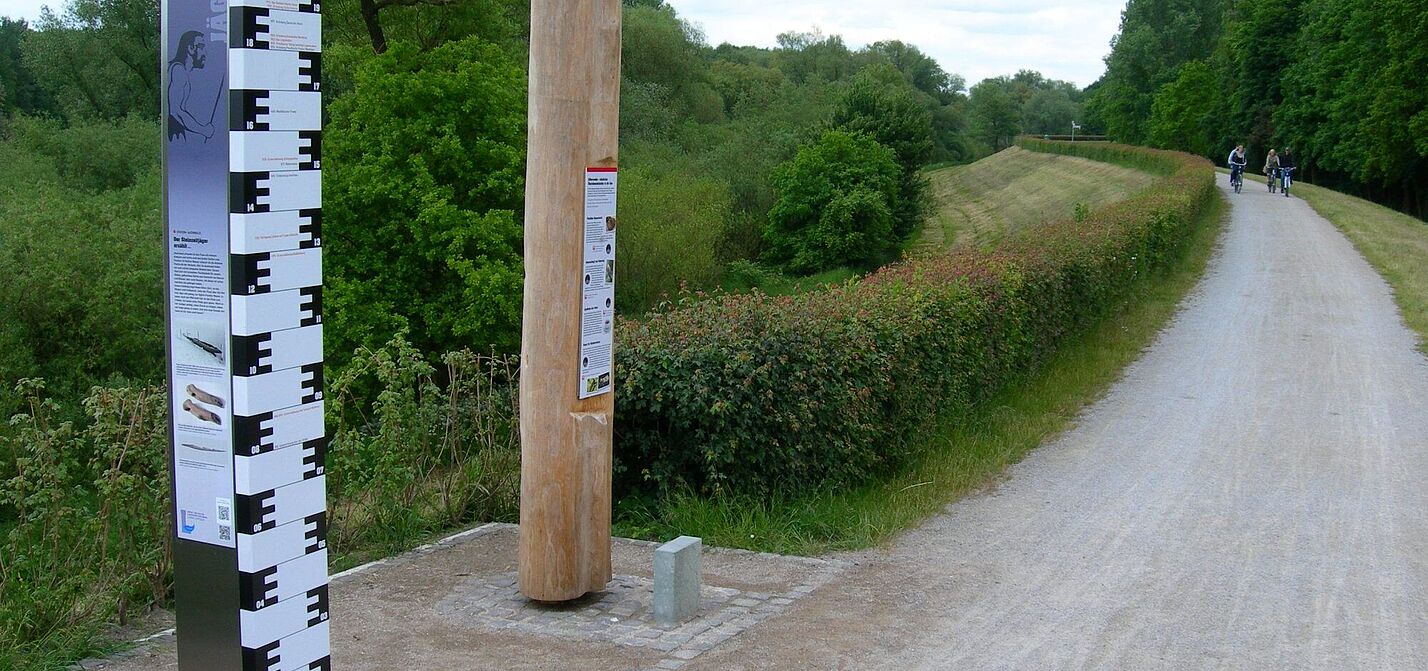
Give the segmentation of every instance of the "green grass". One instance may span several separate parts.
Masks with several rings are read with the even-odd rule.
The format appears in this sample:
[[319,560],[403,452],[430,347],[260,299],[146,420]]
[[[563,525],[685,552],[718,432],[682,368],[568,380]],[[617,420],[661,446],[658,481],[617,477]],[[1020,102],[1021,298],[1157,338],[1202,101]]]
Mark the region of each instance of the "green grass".
[[850,268],[841,267],[804,277],[796,277],[785,275],[776,270],[749,261],[742,261],[731,264],[720,284],[720,290],[727,293],[746,293],[756,288],[766,294],[776,296],[821,290],[830,285],[841,284],[859,276],[858,272]]
[[927,171],[937,211],[914,239],[909,249],[914,252],[931,252],[956,245],[969,244],[985,248],[995,244],[1011,232],[1044,222],[1072,216],[1078,203],[1093,210],[1100,206],[1121,200],[1151,183],[1156,177],[1150,173],[1121,166],[1074,157],[1033,152],[1014,147],[974,163]]
[[1428,354],[1428,223],[1368,201],[1304,183],[1295,183],[1292,193],[1303,198],[1310,206],[1344,232],[1364,257],[1390,284],[1406,323],[1420,335],[1420,350]]
[[949,413],[929,421],[917,458],[906,467],[866,486],[827,492],[804,498],[712,498],[675,494],[658,501],[624,501],[617,513],[616,534],[660,540],[683,534],[701,536],[707,544],[790,554],[810,555],[875,546],[933,515],[947,503],[996,483],[1006,470],[1034,448],[1069,428],[1080,411],[1099,398],[1150,343],[1173,315],[1182,298],[1194,287],[1212,254],[1223,223],[1224,204],[1220,201],[1200,222],[1178,265],[1131,288],[1124,300],[1094,328],[1071,340],[1037,373],[1022,384],[964,413]]

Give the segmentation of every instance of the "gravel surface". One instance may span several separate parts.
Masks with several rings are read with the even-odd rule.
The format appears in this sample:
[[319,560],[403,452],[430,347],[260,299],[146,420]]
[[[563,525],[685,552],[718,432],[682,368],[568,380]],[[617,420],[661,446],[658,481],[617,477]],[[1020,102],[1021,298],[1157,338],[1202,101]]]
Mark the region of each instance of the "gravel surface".
[[847,558],[860,564],[785,616],[715,650],[689,669],[1428,669],[1428,365],[1395,308],[1389,289],[1339,232],[1298,199],[1270,195],[1250,183],[1243,194],[1228,193],[1233,217],[1205,278],[1152,348],[1065,436],[1033,452],[995,491],[959,502],[885,551]]

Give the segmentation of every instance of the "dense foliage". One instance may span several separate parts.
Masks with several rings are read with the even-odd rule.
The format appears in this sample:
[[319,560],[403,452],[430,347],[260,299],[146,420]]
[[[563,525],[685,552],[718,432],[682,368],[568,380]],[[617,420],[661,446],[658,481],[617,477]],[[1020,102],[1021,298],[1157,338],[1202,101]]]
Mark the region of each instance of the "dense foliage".
[[499,48],[473,36],[426,52],[402,42],[358,68],[353,92],[332,102],[325,146],[325,267],[330,309],[328,344],[339,360],[359,346],[378,346],[398,331],[410,330],[415,344],[425,351],[449,351],[465,344],[511,351],[518,346],[522,268],[519,214],[524,198],[525,87],[523,71]]
[[[51,121],[22,119],[10,123],[8,142],[0,143],[0,278],[0,381],[40,376],[49,379],[52,393],[71,402],[83,396],[90,385],[115,378],[154,381],[163,373],[163,240],[159,225],[159,158],[152,123],[130,118],[115,122],[84,122],[64,128]],[[0,415],[15,410],[0,390]]]
[[1186,155],[1114,145],[1078,145],[1027,140],[1022,144],[1032,150],[1070,153],[1152,169],[1166,177],[1125,202],[1024,232],[988,255],[971,250],[888,266],[863,281],[824,292],[794,296],[738,295],[668,307],[641,323],[623,322],[619,338],[617,458],[625,486],[691,487],[704,492],[788,493],[863,480],[907,456],[907,436],[935,411],[974,402],[1020,378],[1040,363],[1064,338],[1104,312],[1130,283],[1173,259],[1204,207],[1216,196],[1209,163]]
[[1247,144],[1251,168],[1259,168],[1268,150],[1292,147],[1303,178],[1368,197],[1428,219],[1428,94],[1420,79],[1428,64],[1428,24],[1423,3],[1413,0],[1220,0],[1208,3],[1185,0],[1130,0],[1091,108],[1114,139],[1200,153],[1222,161],[1236,143]]
[[1230,5],[1263,4],[1252,0],[1128,0],[1122,19],[1119,33],[1112,41],[1112,51],[1106,58],[1107,69],[1090,104],[1093,113],[1106,132],[1118,141],[1145,145],[1149,136],[1148,124],[1155,98],[1161,87],[1175,79],[1181,66],[1188,61],[1209,57],[1222,33],[1224,14]]
[[974,138],[994,152],[1011,146],[1016,136],[1024,133],[1034,135],[1063,135],[1071,132],[1073,122],[1085,122],[1084,100],[1087,94],[1068,82],[1047,79],[1038,72],[1023,69],[1014,75],[985,79],[970,90],[969,113]]
[[[616,302],[632,314],[641,314],[677,292],[682,283],[698,287],[714,286],[726,271],[719,259],[724,253],[720,247],[724,240],[725,224],[733,207],[733,197],[726,183],[687,165],[680,165],[657,171],[642,167],[625,169],[620,175],[621,198],[619,204],[621,232],[617,239],[617,258],[637,261],[622,263],[616,290]],[[641,262],[646,259],[666,262]]]
[[126,0],[71,0],[59,14],[46,8],[32,33],[22,37],[21,50],[23,57],[17,73],[23,82],[30,79],[39,83],[45,94],[15,101],[20,110],[32,113],[57,113],[70,118],[115,118],[131,114],[154,118],[159,112],[160,64],[159,7],[157,2]]
[[794,159],[774,172],[773,181],[778,198],[769,216],[769,224],[765,234],[770,247],[768,256],[796,272],[809,273],[841,266],[873,268],[889,260],[899,241],[895,214],[901,201],[898,186],[900,172],[894,151],[863,134],[829,130],[817,143],[802,148]]
[[15,470],[0,480],[0,508],[7,523],[0,525],[0,669],[38,669],[53,665],[52,650],[57,647],[72,655],[94,652],[90,638],[103,622],[116,617],[121,623],[130,609],[167,600],[171,582],[171,519],[167,449],[168,403],[161,390],[150,388],[97,389],[85,399],[86,419],[78,424],[61,420],[59,407],[45,396],[42,383],[28,379],[10,389],[24,400],[24,412],[9,419],[10,436],[0,432],[0,455],[10,455]]

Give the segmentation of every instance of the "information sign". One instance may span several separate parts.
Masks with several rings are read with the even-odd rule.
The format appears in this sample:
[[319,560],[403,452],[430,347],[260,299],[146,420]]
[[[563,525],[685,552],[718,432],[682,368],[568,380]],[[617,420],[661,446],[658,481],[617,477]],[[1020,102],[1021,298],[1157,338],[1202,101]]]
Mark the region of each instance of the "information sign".
[[587,168],[585,177],[584,234],[582,277],[582,303],[580,345],[580,376],[579,399],[585,399],[611,392],[613,388],[613,335],[616,237],[617,229],[616,203],[618,174],[616,168]]
[[169,369],[175,533],[174,562],[179,665],[185,671],[309,671],[329,668],[321,275],[321,23],[319,3],[250,0],[168,1],[163,2],[165,146],[165,200]]

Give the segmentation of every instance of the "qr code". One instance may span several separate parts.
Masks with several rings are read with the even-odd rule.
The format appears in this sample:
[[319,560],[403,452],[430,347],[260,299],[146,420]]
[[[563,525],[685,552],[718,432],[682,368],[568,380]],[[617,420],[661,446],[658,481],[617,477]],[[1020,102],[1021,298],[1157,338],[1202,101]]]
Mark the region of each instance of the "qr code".
[[220,525],[218,528],[218,536],[221,541],[228,541],[232,539],[232,527],[227,525]]
[[219,522],[230,522],[232,519],[232,511],[231,504],[227,501],[221,501],[217,504],[217,518]]

